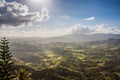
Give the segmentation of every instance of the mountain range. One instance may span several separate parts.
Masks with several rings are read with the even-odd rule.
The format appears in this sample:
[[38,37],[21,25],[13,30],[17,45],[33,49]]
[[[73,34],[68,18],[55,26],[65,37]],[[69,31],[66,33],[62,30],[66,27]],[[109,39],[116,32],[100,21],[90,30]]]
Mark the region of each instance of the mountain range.
[[100,40],[98,41],[105,40],[111,38],[120,39],[120,34],[79,34],[73,33],[75,34],[64,35],[66,36],[52,37],[9,37],[7,38],[13,41],[18,41],[29,42],[38,43],[36,42],[43,43],[58,42],[68,42],[69,43],[74,42],[72,43],[86,42],[96,41]]

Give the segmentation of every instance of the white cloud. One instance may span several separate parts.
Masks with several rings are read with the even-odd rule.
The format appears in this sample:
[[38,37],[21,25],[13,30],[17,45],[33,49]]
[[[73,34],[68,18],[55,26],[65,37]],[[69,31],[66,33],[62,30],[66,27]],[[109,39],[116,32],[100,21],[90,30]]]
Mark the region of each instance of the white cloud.
[[108,33],[115,34],[120,34],[120,29],[115,28],[117,27],[112,27],[108,25],[102,24],[94,26],[86,26],[79,24],[77,24],[73,26],[68,29],[71,33],[84,34],[95,34],[99,33],[110,34]]
[[40,11],[42,12],[30,12],[27,6],[20,3],[14,2],[5,2],[5,0],[0,0],[0,4],[3,6],[0,6],[0,26],[6,25],[7,26],[16,26],[25,25],[26,26],[33,23],[34,22],[39,21],[39,22],[48,20],[49,18],[49,10],[48,12],[47,8],[44,8]]
[[96,27],[94,29],[94,33],[108,33],[106,34],[110,33],[115,34],[120,34],[120,30],[115,27],[112,27],[108,25],[104,24],[99,24],[101,25],[96,25]]
[[80,24],[75,24],[77,25],[74,25],[68,29],[71,33],[84,34],[88,34],[92,32],[93,31],[89,26],[85,26]]
[[95,20],[95,17],[89,17],[87,18],[83,19],[87,21],[91,21]]
[[41,12],[42,12],[41,19],[42,20],[46,21],[47,20],[48,20],[50,16],[49,17],[49,12],[47,8],[43,8]]

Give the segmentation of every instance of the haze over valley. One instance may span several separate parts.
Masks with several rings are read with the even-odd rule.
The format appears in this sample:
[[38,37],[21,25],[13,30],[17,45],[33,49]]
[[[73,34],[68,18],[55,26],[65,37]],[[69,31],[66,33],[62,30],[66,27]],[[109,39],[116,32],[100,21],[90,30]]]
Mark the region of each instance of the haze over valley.
[[120,9],[119,11],[120,5],[120,0],[0,0],[0,80],[120,80]]

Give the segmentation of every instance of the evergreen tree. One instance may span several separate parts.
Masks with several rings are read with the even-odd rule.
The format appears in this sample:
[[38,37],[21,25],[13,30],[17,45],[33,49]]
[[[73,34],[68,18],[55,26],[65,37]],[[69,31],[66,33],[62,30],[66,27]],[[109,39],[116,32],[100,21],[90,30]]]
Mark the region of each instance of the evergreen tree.
[[15,70],[13,66],[13,62],[11,60],[12,55],[11,54],[9,51],[9,45],[7,44],[9,44],[8,40],[4,37],[0,42],[0,80],[11,80],[16,77],[15,74]]

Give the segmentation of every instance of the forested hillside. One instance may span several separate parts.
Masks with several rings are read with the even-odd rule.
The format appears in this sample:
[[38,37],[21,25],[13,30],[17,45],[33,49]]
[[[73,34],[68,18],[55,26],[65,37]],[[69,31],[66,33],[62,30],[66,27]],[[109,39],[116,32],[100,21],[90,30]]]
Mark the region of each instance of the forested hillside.
[[100,41],[96,41],[81,43],[67,43],[59,42],[45,43],[41,43],[35,42],[37,43],[29,42],[29,39],[28,42],[11,42],[10,48],[12,52],[13,56],[13,61],[14,61],[17,68],[19,69],[19,65],[20,66],[31,72],[31,77],[36,80],[79,80],[119,80],[120,76],[120,62],[119,64],[120,58],[120,39],[115,39],[111,38],[109,39]]

